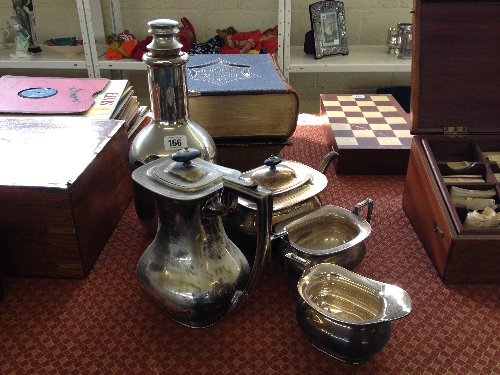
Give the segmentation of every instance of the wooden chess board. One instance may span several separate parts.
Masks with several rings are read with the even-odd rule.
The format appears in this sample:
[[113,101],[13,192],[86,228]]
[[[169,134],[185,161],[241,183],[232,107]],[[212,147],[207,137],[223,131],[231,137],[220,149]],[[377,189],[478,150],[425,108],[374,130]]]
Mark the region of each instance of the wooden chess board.
[[409,128],[409,114],[405,112],[393,97],[388,94],[340,95],[335,94],[321,94],[320,99],[320,113],[322,117],[328,142],[340,154],[335,164],[336,173],[341,174],[405,174],[409,157],[412,139]]

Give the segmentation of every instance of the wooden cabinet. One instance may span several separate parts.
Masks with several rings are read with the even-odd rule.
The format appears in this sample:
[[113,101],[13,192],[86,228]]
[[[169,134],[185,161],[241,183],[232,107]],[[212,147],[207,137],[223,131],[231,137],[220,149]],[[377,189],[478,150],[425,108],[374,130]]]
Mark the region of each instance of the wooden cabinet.
[[[452,186],[468,190],[493,191],[494,205],[499,206],[500,199],[499,165],[488,157],[488,153],[500,151],[500,107],[498,103],[498,91],[500,80],[497,70],[500,65],[500,44],[493,42],[500,40],[499,1],[480,2],[415,0],[413,60],[412,65],[412,98],[411,131],[414,135],[403,198],[403,208],[441,277],[445,283],[481,283],[500,282],[500,228],[469,228],[464,224],[467,214],[471,212],[466,205],[456,203],[451,196]],[[449,182],[444,176],[479,175],[483,182]],[[464,163],[463,168],[456,169],[454,163]]]

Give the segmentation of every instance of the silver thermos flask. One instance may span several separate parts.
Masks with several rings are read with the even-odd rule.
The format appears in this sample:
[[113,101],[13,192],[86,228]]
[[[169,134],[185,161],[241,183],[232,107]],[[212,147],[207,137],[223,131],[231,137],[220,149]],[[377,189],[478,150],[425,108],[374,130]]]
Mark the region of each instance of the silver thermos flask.
[[[157,19],[148,22],[149,30],[153,37],[152,42],[147,46],[150,51],[143,55],[143,60],[147,67],[151,106],[152,118],[151,122],[138,133],[131,146],[129,153],[129,163],[132,170],[159,158],[168,156],[186,147],[198,149],[201,153],[200,159],[216,163],[216,147],[212,138],[206,130],[189,117],[186,65],[189,59],[188,54],[181,51],[182,44],[177,40],[176,35],[179,30],[177,21],[168,19]],[[156,209],[153,194],[134,183],[134,199],[136,211],[141,223],[153,237],[156,233],[157,223]]]

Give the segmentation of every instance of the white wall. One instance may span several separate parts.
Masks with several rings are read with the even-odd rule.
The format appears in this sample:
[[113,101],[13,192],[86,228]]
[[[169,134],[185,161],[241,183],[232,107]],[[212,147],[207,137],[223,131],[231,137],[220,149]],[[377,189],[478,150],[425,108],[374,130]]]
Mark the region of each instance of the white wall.
[[[278,20],[278,0],[120,0],[123,25],[140,40],[147,36],[147,21],[158,18],[169,18],[179,20],[183,16],[188,18],[194,24],[198,41],[202,42],[214,36],[216,29],[232,26],[241,31],[246,31],[258,28],[264,29],[275,26]],[[317,113],[319,106],[319,93],[369,93],[380,87],[410,84],[410,73],[391,73],[377,74],[359,73],[322,74],[291,74],[290,83],[298,91],[301,101],[301,112]],[[398,22],[411,22],[412,0],[345,0],[348,45],[367,44],[384,44],[388,27],[395,27]],[[75,0],[33,0],[36,12],[38,40],[41,42],[52,37],[81,36]],[[292,45],[303,45],[304,35],[310,28],[308,7],[315,0],[292,0],[292,22],[291,41]],[[143,102],[147,101],[148,90],[145,72],[131,72],[129,77]],[[40,71],[34,70],[29,72],[10,70],[0,74],[59,75],[82,75],[83,72]],[[112,32],[110,7],[108,0],[101,0],[106,33]],[[5,20],[12,15],[12,1],[5,0],[0,3],[0,20]]]
[[[319,109],[319,95],[330,93],[373,93],[377,88],[391,86],[410,85],[410,73],[322,73],[316,74],[310,73],[296,73],[290,75],[290,82],[299,94],[301,102],[301,112],[317,113]],[[406,22],[411,23],[412,0],[344,0],[348,45],[385,45],[388,27],[396,27],[397,23]],[[309,12],[309,5],[315,1],[301,0],[292,0],[292,20],[291,45],[303,45],[305,33],[310,29]]]

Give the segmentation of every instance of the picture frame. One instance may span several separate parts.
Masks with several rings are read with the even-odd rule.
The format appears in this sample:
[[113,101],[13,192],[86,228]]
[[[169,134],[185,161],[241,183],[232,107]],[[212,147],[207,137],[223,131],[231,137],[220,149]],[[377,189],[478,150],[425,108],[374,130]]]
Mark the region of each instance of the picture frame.
[[330,0],[325,0],[314,3],[309,6],[311,25],[314,37],[315,57],[317,60],[324,56],[341,54],[348,55],[347,35],[346,28],[344,3],[340,1]]

